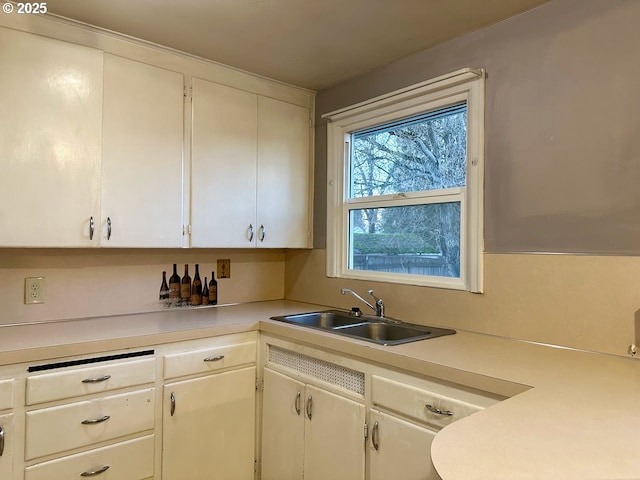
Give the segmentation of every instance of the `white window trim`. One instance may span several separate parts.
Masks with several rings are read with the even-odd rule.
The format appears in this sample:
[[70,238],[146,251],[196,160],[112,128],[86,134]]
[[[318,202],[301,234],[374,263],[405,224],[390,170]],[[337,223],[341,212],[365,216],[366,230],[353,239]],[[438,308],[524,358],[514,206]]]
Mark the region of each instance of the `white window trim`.
[[[327,256],[326,264],[327,276],[354,279],[418,285],[463,290],[480,293],[483,289],[483,247],[484,117],[484,70],[466,68],[323,115],[328,120],[327,131]],[[430,193],[434,195],[450,194],[453,201],[461,200],[461,278],[455,278],[387,273],[348,269],[348,255],[346,237],[348,230],[348,209],[358,203],[358,199],[347,199],[348,163],[350,135],[356,131],[457,103],[462,101],[467,102],[467,178],[465,187]],[[412,193],[380,196],[378,200],[381,206],[412,204]]]

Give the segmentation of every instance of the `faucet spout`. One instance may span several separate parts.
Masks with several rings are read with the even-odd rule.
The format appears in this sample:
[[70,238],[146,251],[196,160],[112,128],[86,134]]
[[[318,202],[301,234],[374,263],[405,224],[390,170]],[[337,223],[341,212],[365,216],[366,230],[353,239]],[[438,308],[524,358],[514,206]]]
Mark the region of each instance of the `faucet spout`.
[[382,299],[378,298],[373,294],[373,290],[368,290],[367,293],[373,297],[375,301],[375,305],[366,300],[354,291],[348,288],[341,288],[341,294],[343,295],[347,293],[351,294],[357,298],[374,311],[376,312],[376,316],[380,317],[384,317],[384,303]]

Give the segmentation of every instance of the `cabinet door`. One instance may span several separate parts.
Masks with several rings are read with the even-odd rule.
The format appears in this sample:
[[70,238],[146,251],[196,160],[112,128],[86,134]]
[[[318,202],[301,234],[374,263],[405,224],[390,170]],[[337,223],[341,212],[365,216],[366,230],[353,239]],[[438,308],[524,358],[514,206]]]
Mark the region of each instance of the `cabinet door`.
[[104,57],[104,98],[101,208],[102,212],[101,245],[116,247],[180,247],[182,243],[182,208],[183,204],[182,177],[184,98],[184,79],[182,74],[107,54]]
[[256,181],[257,95],[204,80],[193,78],[192,116],[191,205],[191,222],[192,226],[191,247],[248,247],[255,245],[256,215]]
[[[3,71],[0,77],[0,165],[2,169],[2,187],[0,191],[0,246],[49,247],[66,247],[98,245],[100,179],[103,55],[101,51],[0,27],[0,62]],[[92,216],[96,230],[92,241],[89,234]]]
[[262,480],[301,480],[303,476],[304,444],[304,384],[284,375],[265,368],[264,373],[264,381],[262,415]]
[[[237,480],[254,480],[255,406],[255,366],[243,369],[168,384],[164,387],[162,480],[209,480],[214,479]],[[171,395],[175,398],[173,414]]]
[[[434,480],[438,478],[432,465],[430,451],[435,432],[372,409],[371,414],[371,429],[369,445],[370,459],[370,480],[387,480],[391,478],[400,478],[404,480]],[[374,448],[374,442],[378,448]]]
[[13,477],[13,447],[14,443],[13,418],[13,414],[8,414],[4,415],[0,415],[0,479],[6,480],[11,480]]
[[310,136],[309,109],[270,98],[258,97],[258,192],[257,196],[258,246],[273,248],[277,247],[304,248],[309,246],[310,239],[309,224],[310,172],[309,140]]
[[305,412],[307,417],[305,430],[304,480],[353,480],[364,479],[365,473],[365,440],[364,436],[365,414],[365,405],[312,386],[307,386]]

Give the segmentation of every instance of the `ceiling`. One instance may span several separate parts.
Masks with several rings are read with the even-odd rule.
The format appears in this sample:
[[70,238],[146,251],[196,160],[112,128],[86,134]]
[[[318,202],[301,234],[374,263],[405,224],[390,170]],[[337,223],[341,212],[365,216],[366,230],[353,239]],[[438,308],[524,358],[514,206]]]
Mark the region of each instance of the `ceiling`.
[[544,3],[549,0],[80,0],[47,0],[47,8],[52,13],[149,41],[295,85],[315,90],[321,90],[447,40],[515,15]]

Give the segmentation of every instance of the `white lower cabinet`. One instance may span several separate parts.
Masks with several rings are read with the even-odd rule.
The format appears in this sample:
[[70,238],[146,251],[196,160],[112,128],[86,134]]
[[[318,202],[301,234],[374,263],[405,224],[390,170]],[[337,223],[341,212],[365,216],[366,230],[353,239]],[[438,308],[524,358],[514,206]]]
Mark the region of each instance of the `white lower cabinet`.
[[0,380],[0,479],[5,480],[9,480],[13,479],[14,451],[14,430],[13,428],[14,416],[12,412],[13,407],[14,383],[13,379],[8,379],[4,380]]
[[365,408],[363,404],[313,385],[305,384],[278,372],[265,368],[264,375],[262,437],[262,480],[325,480],[353,480],[364,479],[365,463],[364,436]]
[[262,342],[265,366],[263,376],[261,466],[262,480],[361,480],[435,480],[439,478],[431,461],[431,444],[439,430],[453,422],[498,402],[504,398],[497,395],[430,377],[423,377],[343,356],[264,335]]
[[250,480],[254,478],[255,402],[255,366],[243,369],[165,385],[165,404],[163,426],[163,480],[201,479]]
[[364,441],[365,405],[313,386],[307,386],[306,392],[305,412],[307,416],[304,439],[305,447],[304,478],[308,480],[322,480],[326,479],[345,480],[353,480],[364,479],[365,454],[363,446]]
[[437,480],[440,479],[431,462],[431,444],[438,431],[449,424],[500,401],[497,397],[488,393],[449,384],[444,384],[431,379],[424,379],[385,370],[371,376],[371,403],[370,418],[371,432],[368,450],[369,456],[369,480],[382,480],[396,476],[405,480]]
[[430,429],[413,424],[394,416],[372,409],[370,413],[370,419],[371,431],[368,451],[369,455],[369,480],[386,480],[399,477],[403,480],[435,480],[437,477],[432,465],[430,452],[431,444],[436,433]]
[[56,360],[38,365],[29,365],[29,372],[24,380],[24,443],[24,480],[59,480],[75,478],[98,477],[107,480],[145,480],[154,477],[156,396],[155,381],[156,364],[153,352],[121,353],[100,357]]
[[[255,357],[255,341],[186,352],[165,356],[165,377],[179,372],[183,375],[205,374],[203,376],[165,383],[163,395],[163,433],[162,480],[208,480],[213,479],[236,480],[253,480],[255,467],[256,355]],[[193,361],[197,356],[199,363]],[[244,362],[245,366],[236,366]]]
[[13,478],[13,455],[14,447],[13,414],[12,413],[0,415],[0,479],[5,480],[5,479],[9,480]]
[[154,350],[111,352],[102,357],[64,358],[37,365],[2,366],[0,385],[0,480],[60,480],[93,477],[109,480],[368,480],[434,480],[439,479],[431,463],[430,446],[438,430],[459,419],[499,402],[503,397],[431,377],[421,376],[262,334],[251,332],[159,345]]

